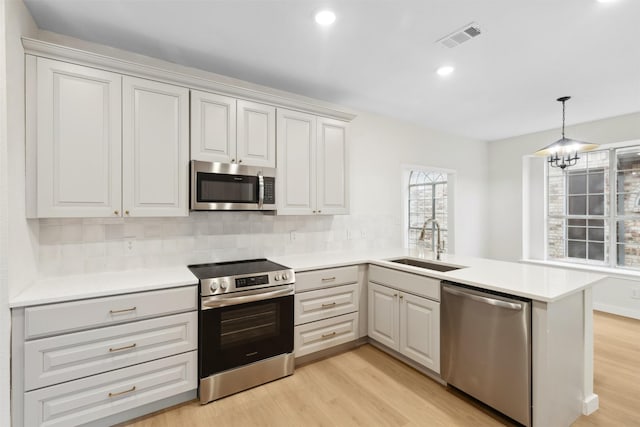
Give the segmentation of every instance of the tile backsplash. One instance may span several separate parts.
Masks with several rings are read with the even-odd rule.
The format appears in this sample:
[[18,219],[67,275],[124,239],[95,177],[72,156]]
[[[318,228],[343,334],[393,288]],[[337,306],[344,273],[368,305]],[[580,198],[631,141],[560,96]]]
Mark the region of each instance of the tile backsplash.
[[188,218],[127,218],[41,219],[39,226],[39,276],[49,276],[200,263],[325,251],[393,247],[402,246],[402,235],[401,226],[397,217],[380,215],[318,216],[275,216],[254,212],[192,212]]

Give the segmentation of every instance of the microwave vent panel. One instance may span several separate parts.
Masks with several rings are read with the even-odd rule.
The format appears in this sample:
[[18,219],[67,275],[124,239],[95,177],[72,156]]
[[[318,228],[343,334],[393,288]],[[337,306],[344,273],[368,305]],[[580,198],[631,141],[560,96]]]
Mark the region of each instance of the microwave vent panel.
[[478,24],[473,22],[455,31],[436,41],[436,43],[440,43],[448,48],[453,48],[467,41],[480,35],[481,34],[481,30]]

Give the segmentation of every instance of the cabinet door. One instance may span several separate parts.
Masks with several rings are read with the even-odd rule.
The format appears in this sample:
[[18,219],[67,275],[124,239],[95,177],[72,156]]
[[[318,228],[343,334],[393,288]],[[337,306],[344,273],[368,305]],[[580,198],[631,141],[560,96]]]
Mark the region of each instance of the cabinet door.
[[148,80],[124,76],[123,81],[123,207],[125,216],[188,216],[188,179],[189,133],[188,89]]
[[384,286],[369,282],[368,287],[368,335],[375,340],[393,349],[398,350],[399,346],[398,303],[398,291]]
[[409,294],[404,293],[400,294],[400,345],[399,352],[426,367],[438,373],[440,372],[440,340],[439,309],[440,304],[434,301]]
[[104,217],[120,215],[121,197],[121,76],[109,72],[38,57],[36,65],[37,91],[37,217]]
[[191,160],[214,162],[230,163],[236,158],[236,99],[225,96],[192,90],[191,91]]
[[316,118],[312,115],[282,109],[278,109],[278,136],[277,141],[278,147],[277,151],[278,159],[276,202],[278,215],[308,215],[316,213]]
[[241,100],[237,100],[237,162],[245,165],[269,167],[276,167],[276,107]]
[[347,124],[337,120],[322,118],[318,118],[317,154],[317,209],[320,214],[348,214],[349,208],[348,173],[347,138]]

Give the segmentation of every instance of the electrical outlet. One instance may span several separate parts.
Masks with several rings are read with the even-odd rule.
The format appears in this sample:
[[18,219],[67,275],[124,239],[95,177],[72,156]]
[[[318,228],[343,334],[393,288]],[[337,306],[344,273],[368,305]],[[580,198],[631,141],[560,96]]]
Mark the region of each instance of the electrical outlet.
[[352,230],[347,230],[347,240],[353,240],[353,234]]
[[290,231],[290,241],[296,241],[298,236],[297,235],[296,231]]
[[360,233],[361,240],[362,239],[366,239],[367,237],[367,232],[365,230],[361,230]]
[[636,287],[632,289],[632,293],[631,298],[636,299],[640,299],[640,287]]
[[135,247],[135,243],[136,239],[133,237],[125,237],[125,252],[127,253],[131,253],[134,251]]

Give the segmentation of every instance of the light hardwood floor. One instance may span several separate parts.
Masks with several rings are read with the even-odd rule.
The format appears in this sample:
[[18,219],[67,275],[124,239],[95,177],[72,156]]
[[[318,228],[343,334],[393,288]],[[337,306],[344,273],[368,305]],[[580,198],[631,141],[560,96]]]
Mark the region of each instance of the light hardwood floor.
[[[508,420],[457,392],[449,390],[411,368],[369,345],[365,345],[354,350],[297,368],[294,375],[202,406],[193,401],[124,425],[140,427],[209,426],[410,426],[499,426],[512,425]],[[600,410],[588,417],[582,416],[574,426],[640,426],[640,321],[596,312],[594,321],[595,335],[595,391],[600,397]]]

